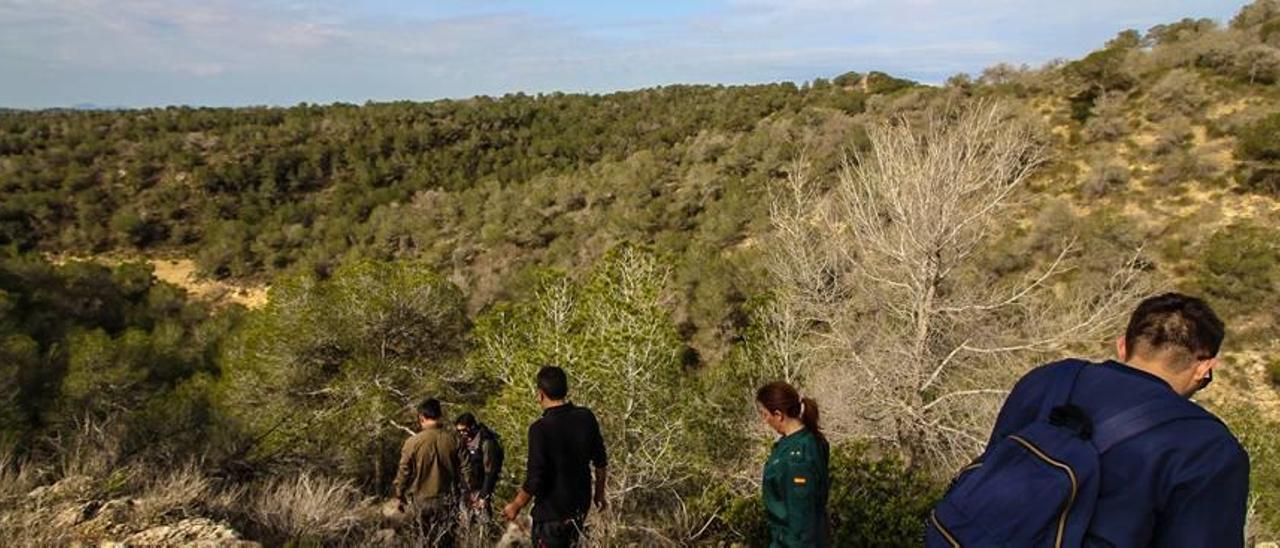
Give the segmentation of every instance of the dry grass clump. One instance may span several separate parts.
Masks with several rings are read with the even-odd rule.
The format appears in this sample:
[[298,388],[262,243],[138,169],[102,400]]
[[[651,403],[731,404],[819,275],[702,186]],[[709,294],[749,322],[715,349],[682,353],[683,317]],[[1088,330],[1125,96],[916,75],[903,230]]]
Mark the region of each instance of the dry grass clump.
[[214,492],[210,481],[193,461],[185,465],[147,480],[138,501],[138,516],[141,521],[148,523],[156,522],[169,517],[190,517],[195,514],[196,507],[203,505],[210,499]]
[[38,497],[28,496],[38,483],[38,475],[34,467],[15,456],[12,448],[0,448],[0,546],[41,546],[64,545],[71,540],[66,530],[51,526],[54,516],[53,509],[49,507]]
[[4,507],[6,502],[15,497],[24,496],[35,486],[35,474],[33,468],[15,456],[11,448],[0,448],[0,507]]
[[266,484],[252,499],[249,516],[263,532],[273,538],[300,540],[317,540],[352,539],[371,510],[371,501],[363,496],[358,488],[351,482],[310,475],[305,472],[294,477],[277,479]]

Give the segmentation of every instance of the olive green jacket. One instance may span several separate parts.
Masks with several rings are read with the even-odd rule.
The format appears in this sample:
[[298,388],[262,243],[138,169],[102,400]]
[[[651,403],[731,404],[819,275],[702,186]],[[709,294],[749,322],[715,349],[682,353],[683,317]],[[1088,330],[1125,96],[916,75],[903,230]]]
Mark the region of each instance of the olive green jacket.
[[394,482],[394,497],[401,501],[420,505],[433,503],[442,497],[456,495],[464,474],[459,441],[454,430],[437,425],[425,429],[407,439],[403,445],[396,478]]
[[764,469],[763,497],[771,532],[771,548],[824,547],[831,545],[827,505],[830,484],[828,472],[829,450],[827,443],[806,429],[781,438],[775,443]]

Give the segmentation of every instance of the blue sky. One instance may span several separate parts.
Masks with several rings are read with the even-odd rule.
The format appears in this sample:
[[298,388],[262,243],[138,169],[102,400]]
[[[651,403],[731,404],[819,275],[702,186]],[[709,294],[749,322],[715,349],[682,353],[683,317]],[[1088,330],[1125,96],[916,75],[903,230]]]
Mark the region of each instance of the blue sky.
[[958,72],[975,72],[1000,61],[1036,65],[1055,58],[1081,57],[1124,28],[1143,29],[1189,16],[1229,20],[1245,0],[709,0],[622,2],[481,0],[319,0],[310,2],[275,0],[0,0],[0,107],[38,108],[89,103],[114,106],[294,104],[300,102],[419,100],[512,92],[579,91],[599,92],[675,83],[752,83],[787,80],[799,82],[853,70],[879,70],[927,82],[939,82]]

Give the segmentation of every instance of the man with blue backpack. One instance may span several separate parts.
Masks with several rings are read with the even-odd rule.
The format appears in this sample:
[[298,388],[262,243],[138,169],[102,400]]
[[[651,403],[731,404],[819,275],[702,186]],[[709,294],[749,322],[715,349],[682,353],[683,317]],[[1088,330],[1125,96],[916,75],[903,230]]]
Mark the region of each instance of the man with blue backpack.
[[1039,367],[1019,380],[1003,406],[985,452],[959,474],[927,520],[926,544],[931,547],[988,546],[1243,547],[1249,476],[1249,456],[1222,422],[1188,398],[1209,384],[1225,332],[1223,323],[1202,299],[1169,292],[1143,301],[1131,316],[1124,336],[1116,340],[1119,360],[1095,364],[1077,360],[1066,360]]

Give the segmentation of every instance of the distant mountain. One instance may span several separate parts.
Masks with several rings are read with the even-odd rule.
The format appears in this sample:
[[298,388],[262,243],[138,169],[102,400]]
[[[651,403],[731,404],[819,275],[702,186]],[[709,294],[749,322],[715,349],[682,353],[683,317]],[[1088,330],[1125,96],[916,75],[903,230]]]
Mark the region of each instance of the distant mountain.
[[71,110],[96,111],[124,110],[128,108],[128,107],[117,105],[100,105],[93,103],[78,103],[70,107]]

